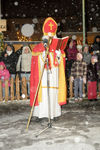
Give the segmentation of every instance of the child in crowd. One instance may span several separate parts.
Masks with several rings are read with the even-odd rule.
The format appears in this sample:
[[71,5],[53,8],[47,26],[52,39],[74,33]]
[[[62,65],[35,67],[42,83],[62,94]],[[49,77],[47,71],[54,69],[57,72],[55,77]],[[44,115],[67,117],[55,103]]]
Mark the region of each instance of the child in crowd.
[[82,61],[82,57],[83,58],[81,53],[79,53],[77,54],[77,58],[76,62],[73,63],[71,70],[71,81],[73,82],[74,80],[74,92],[75,102],[82,101],[83,95],[83,82],[86,83],[87,68],[87,67],[86,63]]
[[96,56],[92,56],[91,58],[91,62],[87,67],[87,74],[88,88],[88,99],[92,101],[93,100],[95,100],[96,102],[97,98],[97,82],[98,78],[97,71],[97,57]]
[[[0,62],[0,80],[2,81],[2,85],[3,93],[2,91],[3,95],[4,98],[5,95],[5,80],[9,80],[10,76],[10,74],[8,70],[7,70],[5,65],[4,62]],[[10,83],[7,84],[10,86]]]

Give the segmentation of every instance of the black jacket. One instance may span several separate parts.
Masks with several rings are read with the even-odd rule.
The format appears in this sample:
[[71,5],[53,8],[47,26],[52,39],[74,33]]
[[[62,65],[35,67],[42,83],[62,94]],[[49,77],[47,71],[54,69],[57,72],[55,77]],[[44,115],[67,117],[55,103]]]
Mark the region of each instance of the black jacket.
[[97,69],[97,63],[94,64],[94,66],[91,62],[87,67],[87,81],[97,81],[98,80]]
[[5,56],[6,52],[6,48],[5,50],[2,54],[2,57],[1,62],[2,60],[5,64],[11,75],[12,74],[16,74],[16,66],[20,53],[21,55],[22,50],[21,49],[16,51],[15,53],[14,48],[12,45],[8,45],[10,46],[11,46],[11,47],[13,51],[14,52],[10,53],[12,54],[6,57]]

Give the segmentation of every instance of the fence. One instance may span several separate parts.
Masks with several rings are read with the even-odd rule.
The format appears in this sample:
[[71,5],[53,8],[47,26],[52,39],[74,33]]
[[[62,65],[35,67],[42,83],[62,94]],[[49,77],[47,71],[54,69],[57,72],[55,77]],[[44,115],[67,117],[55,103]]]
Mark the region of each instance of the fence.
[[[18,75],[17,75],[15,80],[15,82],[13,78],[11,78],[10,83],[10,89],[9,91],[8,80],[5,81],[5,95],[3,98],[2,89],[3,91],[2,86],[2,82],[0,79],[0,101],[6,100],[5,101],[11,100],[9,101],[18,100],[25,100],[29,99],[29,95],[27,95],[27,91],[28,91],[27,87],[27,83],[31,82],[28,80],[27,81],[25,77],[21,77],[23,78],[20,80]],[[70,99],[73,98],[74,95],[73,91],[73,86],[74,88],[73,83],[74,82],[71,82],[70,78],[69,80],[69,97]],[[87,93],[85,93],[85,86],[83,83],[83,94],[85,97]],[[100,98],[100,90],[98,94],[99,96]]]
[[[17,75],[15,80],[15,82],[13,78],[11,78],[10,83],[10,89],[8,85],[8,80],[5,80],[5,95],[3,98],[3,92],[2,94],[3,89],[2,85],[2,81],[0,79],[0,101],[6,100],[4,101],[12,100],[10,101],[17,100],[26,100],[30,97],[27,95],[27,89],[28,91],[27,87],[27,83],[31,81],[25,79],[27,78],[23,77],[20,81],[19,79],[19,76]],[[21,94],[22,92],[22,96]]]

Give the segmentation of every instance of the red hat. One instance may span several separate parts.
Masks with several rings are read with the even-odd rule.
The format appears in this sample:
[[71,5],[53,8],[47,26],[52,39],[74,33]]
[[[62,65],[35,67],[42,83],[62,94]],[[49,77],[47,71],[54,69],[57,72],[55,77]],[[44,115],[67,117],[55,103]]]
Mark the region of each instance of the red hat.
[[49,17],[45,20],[45,21],[43,25],[43,31],[44,35],[48,35],[53,36],[56,34],[57,28],[57,24],[53,18]]

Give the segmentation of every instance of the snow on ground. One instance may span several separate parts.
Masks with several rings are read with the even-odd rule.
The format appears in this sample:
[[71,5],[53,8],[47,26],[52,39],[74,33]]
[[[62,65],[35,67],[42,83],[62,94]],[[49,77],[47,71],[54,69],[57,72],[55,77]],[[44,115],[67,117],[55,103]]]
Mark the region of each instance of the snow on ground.
[[[78,104],[74,103],[70,103],[62,107],[62,115],[58,120],[54,121],[52,119],[51,123],[52,127],[50,129],[48,125],[48,120],[44,119],[39,122],[36,122],[35,118],[32,118],[31,121],[29,128],[26,130],[27,123],[31,108],[30,108],[29,104],[29,100],[25,101],[24,99],[24,101],[20,101],[8,102],[6,103],[0,102],[0,150],[100,150],[100,101],[96,102],[92,102],[86,101],[83,102]],[[45,129],[46,130],[42,133],[37,137],[36,137],[40,132],[44,130]]]

